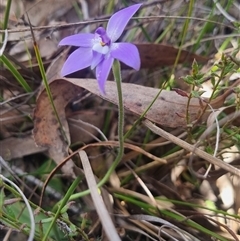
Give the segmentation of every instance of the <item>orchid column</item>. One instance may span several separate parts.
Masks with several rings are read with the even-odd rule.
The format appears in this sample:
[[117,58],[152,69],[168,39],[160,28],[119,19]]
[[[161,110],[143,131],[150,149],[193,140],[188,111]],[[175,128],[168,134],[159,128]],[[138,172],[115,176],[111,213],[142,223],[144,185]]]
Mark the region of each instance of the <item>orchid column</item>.
[[116,42],[120,37],[129,21],[136,12],[140,8],[141,4],[136,4],[121,10],[114,14],[112,16],[109,20],[106,30],[102,27],[97,28],[94,34],[90,33],[86,34],[78,34],[67,37],[60,41],[59,45],[68,45],[80,47],[70,55],[64,64],[61,73],[64,76],[85,68],[91,66],[91,69],[96,69],[96,76],[101,94],[105,94],[105,84],[111,68],[113,67],[114,78],[117,84],[119,103],[119,118],[118,122],[119,150],[118,156],[105,176],[99,184],[99,186],[103,185],[108,179],[112,172],[121,160],[123,155],[124,145],[123,133],[124,115],[124,111],[121,86],[121,76],[120,65],[118,61],[122,62],[136,70],[140,70],[140,58],[138,50],[135,45],[128,43]]

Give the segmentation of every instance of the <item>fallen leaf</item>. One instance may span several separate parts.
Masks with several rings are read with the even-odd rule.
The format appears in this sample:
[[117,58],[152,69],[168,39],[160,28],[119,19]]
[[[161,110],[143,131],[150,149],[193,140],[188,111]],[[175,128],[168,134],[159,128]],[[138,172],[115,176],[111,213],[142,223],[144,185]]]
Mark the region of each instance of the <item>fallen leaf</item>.
[[[187,126],[186,117],[187,113],[189,117],[190,123],[196,122],[206,105],[206,103],[201,101],[197,98],[192,98],[188,107],[188,98],[180,95],[173,91],[162,90],[158,98],[144,117],[162,126],[174,128]],[[51,106],[45,90],[43,90],[38,98],[34,115],[34,136],[37,144],[48,148],[49,154],[56,163],[59,163],[68,156],[68,143],[65,142],[61,134],[59,123],[58,123]],[[102,95],[99,90],[98,84],[95,79],[75,79],[64,78],[53,80],[50,84],[51,90],[55,105],[57,111],[69,142],[70,138],[69,129],[66,117],[65,108],[69,102],[70,102],[81,92],[83,88],[103,99],[118,105],[118,99],[116,83],[111,81],[106,81],[106,94]],[[159,92],[159,89],[148,87],[127,83],[122,83],[122,90],[125,110],[126,109],[140,117],[155,97]],[[211,103],[213,107],[221,104],[224,99],[231,90],[229,90]],[[73,163],[71,161],[66,164],[69,166],[64,166],[64,173],[69,174],[72,172]],[[207,120],[209,113],[203,116],[204,120]]]
[[[141,60],[141,68],[156,68],[162,66],[167,66],[174,65],[177,56],[179,51],[179,49],[173,47],[168,45],[159,44],[143,43],[135,43],[139,51],[140,56]],[[179,58],[178,63],[192,63],[194,59],[198,62],[202,63],[206,63],[209,59],[206,57],[191,53],[185,50],[182,50]]]
[[[179,95],[174,91],[170,91],[162,90],[161,94],[154,104],[148,112],[145,117],[150,120],[163,126],[175,128],[176,127],[185,127],[187,123],[186,122],[186,113],[188,98]],[[126,83],[122,83],[122,88],[124,104],[124,108],[140,116],[146,109],[158,93],[159,89]],[[67,81],[72,84],[76,86],[81,87],[100,97],[117,105],[118,105],[118,98],[116,86],[115,82],[107,81],[106,86],[106,95],[101,95],[98,85],[97,81],[94,79],[70,79],[66,78],[57,80],[56,80],[50,84],[55,86],[55,83]],[[188,113],[191,123],[197,120],[205,104],[200,104],[199,98],[192,98],[188,109]]]
[[[186,115],[188,115],[189,121],[190,124],[198,121],[200,116],[201,116],[202,120],[207,120],[210,113],[206,111],[202,117],[201,115],[209,100],[202,101],[198,98],[192,98],[188,104],[188,98],[173,91],[162,90],[158,98],[145,116],[145,118],[156,123],[166,127],[176,128],[179,127],[186,127],[188,123],[186,121]],[[125,109],[140,116],[148,107],[159,92],[160,89],[127,83],[122,83],[123,100]],[[106,94],[102,95],[99,90],[98,84],[95,79],[77,79],[64,78],[54,81],[62,81],[66,80],[70,83],[83,88],[96,95],[118,106],[118,96],[115,82],[109,81],[106,82]],[[220,96],[210,102],[211,106],[214,108],[218,108],[222,106],[227,96],[232,93],[232,88],[240,82],[240,78]]]
[[[45,90],[41,92],[37,100],[36,107],[34,113],[34,128],[33,133],[36,144],[42,147],[47,147],[48,149],[49,156],[58,164],[66,157],[68,156],[68,144],[70,141],[70,137],[68,124],[66,118],[65,112],[65,108],[69,102],[72,98],[76,97],[79,92],[79,88],[77,88],[73,85],[68,85],[63,81],[55,81],[54,85],[50,85],[50,87],[56,110],[58,114],[66,136],[68,140],[67,144],[64,139],[61,132],[60,126],[58,122]],[[73,163],[70,159],[62,168],[63,172],[68,175],[74,176],[73,169]]]
[[29,155],[46,151],[47,149],[43,147],[37,147],[34,142],[32,138],[32,136],[25,136],[21,138],[11,137],[0,141],[0,155],[6,161],[18,158],[21,158],[27,155]]

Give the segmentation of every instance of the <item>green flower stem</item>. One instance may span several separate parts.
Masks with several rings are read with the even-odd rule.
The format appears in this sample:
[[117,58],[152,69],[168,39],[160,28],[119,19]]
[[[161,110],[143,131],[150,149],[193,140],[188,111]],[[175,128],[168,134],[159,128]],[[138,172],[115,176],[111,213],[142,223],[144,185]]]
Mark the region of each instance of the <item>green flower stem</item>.
[[[112,68],[115,80],[117,85],[118,97],[119,104],[118,113],[119,113],[118,120],[118,129],[119,145],[118,154],[116,158],[111,166],[105,175],[97,185],[98,189],[102,186],[107,182],[109,178],[120,162],[123,156],[124,152],[124,137],[123,133],[124,123],[124,109],[122,93],[121,82],[121,72],[120,65],[119,61],[115,60],[115,61]],[[82,192],[71,195],[71,196],[69,200],[74,200],[90,194],[90,190],[89,189]]]
[[[118,154],[116,158],[111,166],[108,170],[104,177],[102,179],[98,184],[98,187],[100,187],[104,185],[108,180],[111,175],[118,165],[122,158],[124,153],[124,137],[123,133],[124,123],[124,109],[122,93],[121,82],[121,72],[120,65],[119,61],[115,60],[112,68],[114,76],[117,86],[118,96],[119,105],[118,112],[119,116],[118,117],[118,131],[119,145]],[[90,191],[88,190],[87,190],[88,192]]]
[[[66,194],[59,205],[59,206],[56,212],[54,217],[51,222],[42,240],[42,241],[46,241],[47,240],[51,230],[56,223],[57,219],[61,213],[62,210],[67,203],[69,201],[70,197],[79,184],[82,178],[81,177],[77,177],[72,184],[68,190]],[[87,240],[87,237],[85,237],[85,240]]]
[[[109,178],[120,162],[123,156],[124,152],[124,138],[123,134],[124,122],[124,109],[122,93],[121,82],[121,74],[120,63],[117,61],[115,61],[112,68],[117,86],[119,104],[119,108],[118,110],[119,114],[118,121],[118,127],[119,145],[118,154],[116,158],[111,166],[105,175],[97,185],[98,189],[99,188],[105,184],[109,179]],[[59,206],[54,218],[51,223],[42,241],[46,241],[48,236],[62,209],[68,201],[77,199],[87,195],[91,193],[89,189],[79,193],[75,194],[72,195],[73,191],[79,183],[80,179],[78,180],[76,179],[65,196],[63,200],[58,203]]]

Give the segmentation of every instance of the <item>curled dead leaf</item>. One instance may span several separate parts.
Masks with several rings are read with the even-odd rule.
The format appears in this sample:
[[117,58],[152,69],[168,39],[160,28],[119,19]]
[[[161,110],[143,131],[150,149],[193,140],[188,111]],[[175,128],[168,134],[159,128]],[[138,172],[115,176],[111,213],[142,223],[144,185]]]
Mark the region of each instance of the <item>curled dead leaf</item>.
[[[48,149],[49,156],[58,164],[65,158],[68,156],[68,145],[61,134],[60,127],[51,105],[45,89],[40,94],[37,100],[36,107],[34,113],[34,128],[33,132],[35,141],[38,146],[47,147]],[[63,81],[55,81],[54,85],[50,85],[50,87],[55,106],[55,107],[69,143],[70,143],[70,137],[68,124],[66,118],[65,112],[65,108],[71,99],[76,96],[79,92],[79,88],[75,88],[75,85],[70,85]],[[74,176],[73,169],[73,163],[70,159],[67,164],[64,165],[62,169],[65,174],[69,175]]]

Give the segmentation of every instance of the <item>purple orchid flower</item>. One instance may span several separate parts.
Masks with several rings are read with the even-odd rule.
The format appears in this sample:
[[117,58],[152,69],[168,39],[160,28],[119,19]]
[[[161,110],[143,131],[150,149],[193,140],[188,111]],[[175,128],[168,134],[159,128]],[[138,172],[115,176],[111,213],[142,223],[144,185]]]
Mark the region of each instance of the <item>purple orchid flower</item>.
[[138,50],[136,46],[130,43],[116,43],[116,42],[124,31],[124,29],[131,18],[136,12],[142,4],[136,4],[121,10],[115,13],[110,19],[107,26],[106,30],[102,27],[97,28],[94,35],[90,33],[84,34],[76,34],[65,38],[60,41],[59,45],[68,45],[80,47],[71,54],[70,55],[64,64],[61,72],[62,76],[65,76],[72,73],[85,68],[91,65],[91,69],[96,68],[96,76],[99,86],[101,92],[104,93],[104,89],[106,81],[113,63],[114,59],[116,59],[137,70],[141,69],[140,68],[140,58]]

